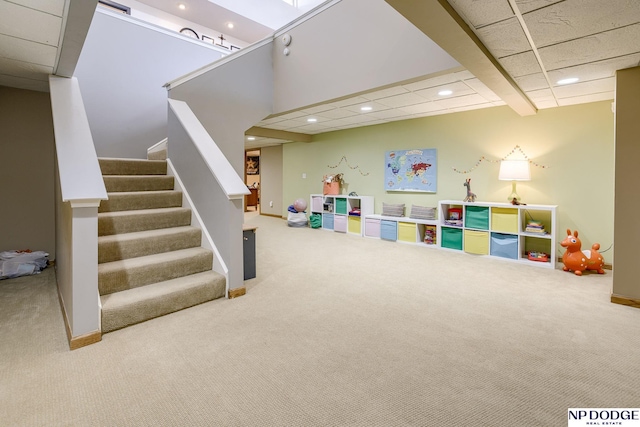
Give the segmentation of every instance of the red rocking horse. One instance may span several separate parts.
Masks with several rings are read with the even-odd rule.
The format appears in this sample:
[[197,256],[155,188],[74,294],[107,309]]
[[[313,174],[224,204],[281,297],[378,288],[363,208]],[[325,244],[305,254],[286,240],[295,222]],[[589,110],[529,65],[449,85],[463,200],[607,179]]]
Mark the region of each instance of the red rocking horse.
[[578,236],[578,231],[576,230],[571,235],[571,230],[567,229],[568,236],[559,244],[567,249],[562,258],[564,264],[563,271],[573,271],[576,275],[581,276],[583,271],[588,270],[596,270],[598,274],[604,274],[603,266],[605,261],[602,256],[598,251],[601,246],[597,243],[593,243],[591,250],[587,250],[581,251],[581,242]]

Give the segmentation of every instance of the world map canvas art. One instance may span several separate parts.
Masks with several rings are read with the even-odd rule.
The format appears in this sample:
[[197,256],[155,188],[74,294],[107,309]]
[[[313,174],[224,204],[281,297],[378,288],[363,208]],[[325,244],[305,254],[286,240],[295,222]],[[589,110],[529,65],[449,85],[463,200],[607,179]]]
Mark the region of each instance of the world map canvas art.
[[436,149],[412,149],[410,150],[401,150],[387,151],[385,154],[385,191],[404,191],[425,192],[436,193],[437,184]]

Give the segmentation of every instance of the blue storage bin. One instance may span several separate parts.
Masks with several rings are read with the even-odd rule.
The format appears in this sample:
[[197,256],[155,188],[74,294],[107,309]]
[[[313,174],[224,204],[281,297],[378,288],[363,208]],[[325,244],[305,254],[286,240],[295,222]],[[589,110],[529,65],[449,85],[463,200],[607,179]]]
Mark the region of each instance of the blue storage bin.
[[386,240],[397,241],[397,221],[381,220],[380,233],[381,238]]
[[518,259],[518,236],[514,235],[498,233],[491,233],[490,250],[490,255],[495,256],[502,257],[512,259]]
[[322,215],[323,219],[322,224],[322,228],[334,230],[334,215],[332,214],[323,213]]
[[489,230],[489,207],[467,205],[465,208],[465,227],[477,229],[482,230]]

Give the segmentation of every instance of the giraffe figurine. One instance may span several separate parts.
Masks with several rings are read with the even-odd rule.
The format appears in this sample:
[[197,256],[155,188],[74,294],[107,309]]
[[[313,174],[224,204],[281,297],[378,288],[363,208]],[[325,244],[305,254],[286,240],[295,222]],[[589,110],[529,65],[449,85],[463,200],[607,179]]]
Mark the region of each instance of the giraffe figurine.
[[467,186],[467,195],[465,199],[463,200],[466,202],[475,202],[476,198],[476,196],[472,191],[471,193],[470,183],[470,179],[467,179],[465,183],[463,184],[466,188]]

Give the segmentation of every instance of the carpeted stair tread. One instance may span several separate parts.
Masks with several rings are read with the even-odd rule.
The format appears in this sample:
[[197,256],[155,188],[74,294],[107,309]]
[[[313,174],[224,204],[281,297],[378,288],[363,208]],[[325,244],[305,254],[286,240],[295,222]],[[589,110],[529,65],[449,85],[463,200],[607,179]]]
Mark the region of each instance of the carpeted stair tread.
[[167,171],[167,164],[166,160],[127,159],[115,158],[98,158],[102,174],[103,175],[166,175]]
[[174,190],[174,177],[166,175],[110,175],[108,176],[103,176],[104,181],[107,192],[121,192],[144,191],[151,191]]
[[121,233],[126,233],[156,229],[191,225],[191,211],[189,208],[177,207],[172,208],[146,209],[140,210],[98,213],[98,235],[102,236]]
[[201,230],[195,227],[189,226],[183,226],[181,227],[176,227],[104,236],[98,237],[98,263],[102,263],[166,252],[201,246]]
[[205,271],[212,269],[213,261],[213,251],[200,247],[175,251],[104,263],[98,265],[98,285],[100,295],[104,295],[175,278]]
[[162,191],[145,191],[123,192],[108,193],[109,199],[101,201],[98,213],[132,210],[150,209],[174,207],[178,207],[182,206],[182,192],[173,190],[164,190]]
[[102,333],[112,331],[202,303],[225,296],[225,277],[213,271],[208,271],[119,292],[114,294],[104,295],[100,297],[102,305]]

